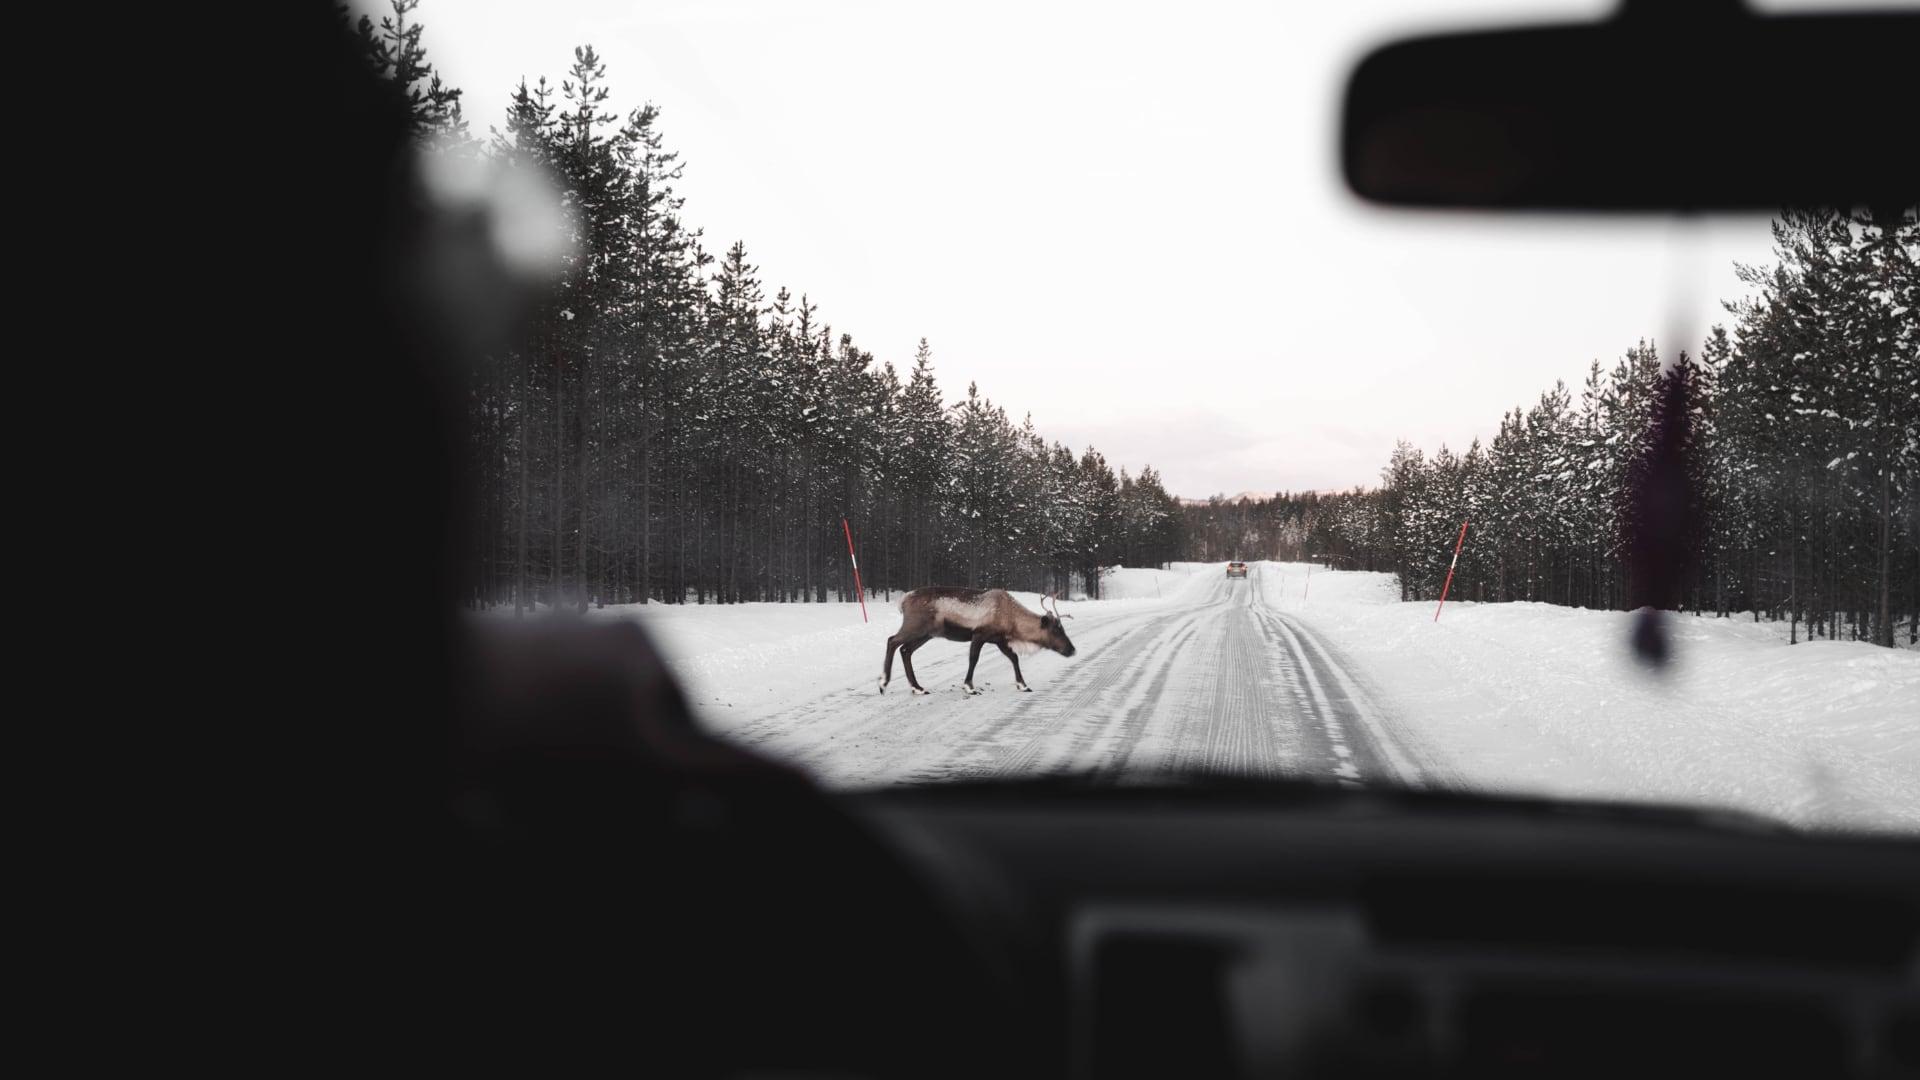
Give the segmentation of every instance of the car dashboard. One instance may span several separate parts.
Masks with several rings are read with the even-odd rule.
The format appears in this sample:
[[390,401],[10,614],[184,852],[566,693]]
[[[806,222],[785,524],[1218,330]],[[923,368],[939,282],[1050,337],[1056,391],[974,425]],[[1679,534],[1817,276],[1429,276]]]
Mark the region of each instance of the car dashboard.
[[1036,1076],[1776,1076],[1891,1077],[1920,1075],[1920,854],[1910,842],[1867,839],[1814,839],[1746,820],[1494,800],[1431,800],[1405,795],[1055,789],[1043,783],[1023,788],[886,790],[853,796],[854,812],[887,835],[987,944],[1047,1050]]

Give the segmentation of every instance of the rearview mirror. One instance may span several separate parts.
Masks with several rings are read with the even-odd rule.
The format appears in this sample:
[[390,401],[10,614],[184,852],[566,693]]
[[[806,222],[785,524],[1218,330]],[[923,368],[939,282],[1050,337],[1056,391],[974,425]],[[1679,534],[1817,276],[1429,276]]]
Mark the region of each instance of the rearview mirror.
[[1911,205],[1920,191],[1920,15],[1910,13],[1759,17],[1734,0],[1630,0],[1608,22],[1417,38],[1386,45],[1365,57],[1350,77],[1342,123],[1342,168],[1350,189],[1369,201],[1406,206],[1581,210],[1773,210],[1785,205]]

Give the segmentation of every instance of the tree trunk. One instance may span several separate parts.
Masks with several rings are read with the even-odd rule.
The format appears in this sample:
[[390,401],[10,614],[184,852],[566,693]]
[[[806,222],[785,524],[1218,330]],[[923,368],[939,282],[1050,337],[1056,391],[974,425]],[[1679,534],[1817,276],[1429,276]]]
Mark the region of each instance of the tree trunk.
[[556,608],[561,604],[563,558],[564,552],[563,520],[565,499],[563,442],[564,436],[564,391],[563,366],[555,355],[554,374],[553,415],[554,419],[553,442],[552,522],[550,584],[550,607]]
[[528,522],[530,505],[529,490],[529,451],[527,417],[530,407],[531,359],[523,356],[523,367],[518,415],[518,432],[519,484],[517,534],[517,563],[515,593],[515,613],[517,618],[524,612],[528,586]]
[[1797,595],[1797,524],[1790,533],[1789,568],[1789,588],[1788,601],[1790,628],[1790,644],[1798,643],[1798,613],[1799,607]]
[[639,602],[646,605],[650,600],[652,562],[651,557],[651,509],[650,502],[652,487],[651,432],[644,434],[640,455],[639,475],[641,488],[639,517],[640,539],[640,563],[637,571]]
[[1890,483],[1891,467],[1885,467],[1881,469],[1882,485],[1880,505],[1879,604],[1878,622],[1876,628],[1876,643],[1889,648],[1894,646],[1894,632],[1890,603],[1890,522],[1891,516]]
[[579,580],[578,610],[583,613],[589,608],[589,593],[598,593],[589,583],[591,572],[588,559],[588,513],[592,485],[588,482],[589,401],[590,356],[583,351],[577,386],[576,418],[577,428],[575,449],[576,455],[576,481],[580,488],[576,521],[576,570]]

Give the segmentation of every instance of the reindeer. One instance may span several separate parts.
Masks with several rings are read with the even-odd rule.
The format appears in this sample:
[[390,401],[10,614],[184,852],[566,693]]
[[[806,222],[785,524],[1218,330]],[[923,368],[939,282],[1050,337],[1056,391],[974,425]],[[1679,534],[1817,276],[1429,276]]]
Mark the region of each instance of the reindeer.
[[[992,643],[1012,662],[1018,691],[1031,692],[1024,681],[1017,652],[1031,654],[1045,647],[1071,658],[1076,650],[1063,629],[1063,619],[1053,593],[1048,593],[1040,615],[1025,608],[1003,589],[982,590],[953,587],[926,587],[909,592],[900,603],[903,625],[888,641],[879,692],[884,693],[890,680],[894,654],[897,648],[913,695],[930,693],[918,684],[911,663],[912,652],[936,635],[955,642],[970,642],[969,666],[964,684],[966,694],[980,694],[971,681],[983,646]],[[1044,611],[1048,600],[1053,602],[1052,612]]]

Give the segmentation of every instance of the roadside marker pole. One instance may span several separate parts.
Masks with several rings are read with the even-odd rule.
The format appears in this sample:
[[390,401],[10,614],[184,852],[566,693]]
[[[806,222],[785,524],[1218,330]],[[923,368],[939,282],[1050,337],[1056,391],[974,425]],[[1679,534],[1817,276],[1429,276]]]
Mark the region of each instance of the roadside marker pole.
[[863,619],[863,623],[869,621],[864,601],[864,591],[862,587],[849,525],[847,519],[843,516],[843,529],[845,533],[856,587],[856,593],[859,598]]
[[1307,569],[1305,580],[1303,587],[1303,605],[1306,601],[1310,588],[1311,572],[1312,564],[1309,563]]
[[1459,554],[1467,531],[1469,522],[1463,521],[1447,577],[1443,586],[1443,592],[1436,610],[1434,621],[1437,622],[1444,604],[1457,563]]

